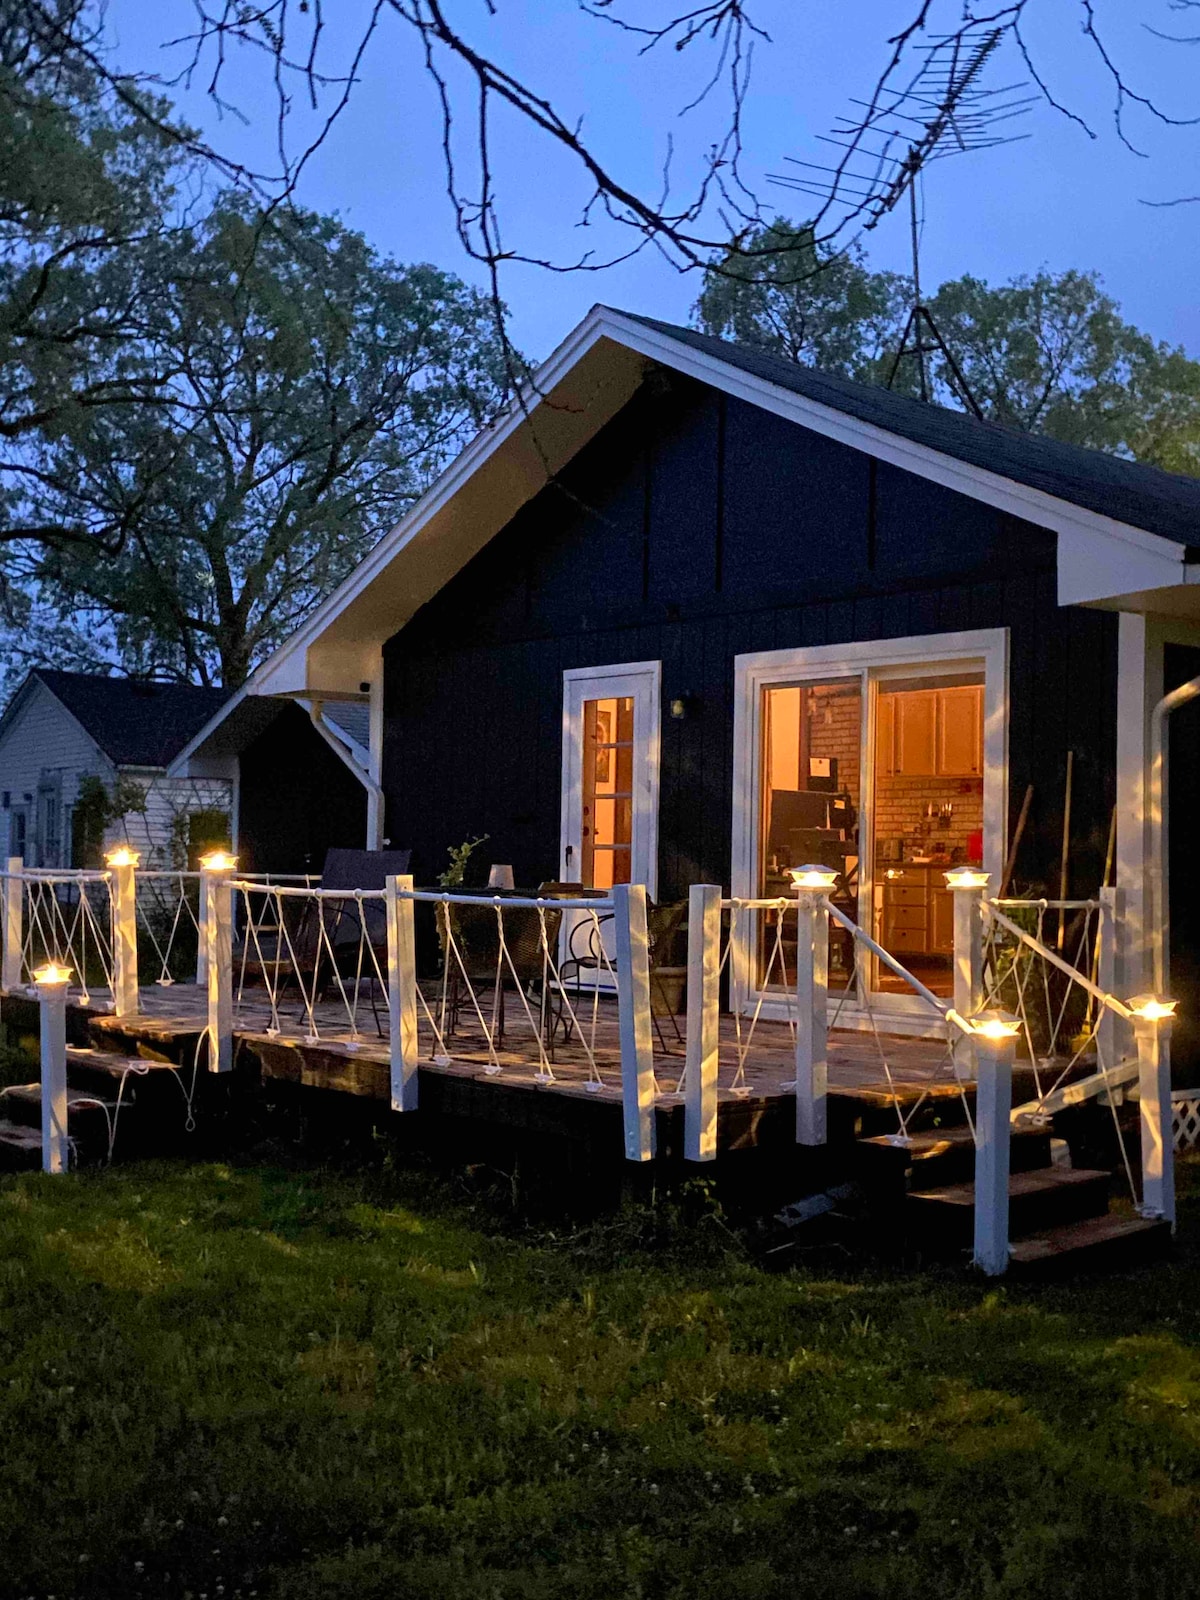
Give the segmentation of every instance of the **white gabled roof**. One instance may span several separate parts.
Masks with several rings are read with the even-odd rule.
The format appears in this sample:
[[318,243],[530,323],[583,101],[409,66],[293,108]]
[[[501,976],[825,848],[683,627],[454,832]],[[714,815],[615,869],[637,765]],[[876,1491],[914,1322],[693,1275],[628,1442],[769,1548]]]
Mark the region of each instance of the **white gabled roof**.
[[[1103,512],[1090,506],[1070,497],[1070,474],[1010,474],[985,464],[989,452],[961,448],[963,441],[1002,441],[990,454],[1003,465],[1016,448],[1011,434],[932,407],[921,408],[932,427],[910,427],[915,403],[811,372],[707,337],[597,305],[538,370],[528,390],[469,444],[412,509],[364,558],[357,568],[255,673],[241,693],[173,765],[180,770],[210,743],[217,725],[249,696],[351,695],[377,676],[381,646],[531,500],[635,393],[649,363],[665,366],[841,443],[1059,534],[1059,602],[1102,603],[1117,596],[1170,589],[1190,581],[1185,561],[1192,541],[1168,537]],[[1141,473],[1148,484],[1188,482],[1104,457],[1109,477]],[[1168,492],[1165,501],[1180,526],[1188,522],[1187,496],[1181,511]],[[1067,489],[1056,494],[1037,484],[1061,481]],[[1119,481],[1112,503],[1130,503]]]

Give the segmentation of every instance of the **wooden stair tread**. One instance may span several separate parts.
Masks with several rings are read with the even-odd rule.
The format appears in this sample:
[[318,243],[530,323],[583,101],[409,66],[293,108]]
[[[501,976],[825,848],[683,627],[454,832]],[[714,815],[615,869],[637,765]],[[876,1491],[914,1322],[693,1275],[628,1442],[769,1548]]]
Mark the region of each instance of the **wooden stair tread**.
[[41,1152],[42,1138],[40,1128],[34,1128],[12,1122],[5,1119],[0,1119],[0,1143],[13,1149]]
[[[1107,1186],[1112,1179],[1108,1171],[1078,1168],[1045,1167],[1026,1172],[1010,1173],[1008,1188],[1010,1199],[1020,1198],[1101,1184]],[[975,1185],[972,1181],[914,1192],[909,1195],[910,1200],[936,1202],[952,1206],[975,1207]]]
[[1040,1265],[1136,1239],[1165,1246],[1170,1240],[1170,1225],[1160,1219],[1106,1213],[1030,1234],[1013,1241],[1010,1247],[1010,1260],[1015,1267]]
[[174,1063],[147,1058],[125,1055],[88,1047],[67,1046],[67,1065],[107,1073],[114,1076],[126,1073],[135,1073],[140,1076],[163,1072],[178,1072],[180,1068]]
[[[88,1109],[105,1107],[111,1109],[116,1105],[115,1099],[111,1100],[87,1090],[79,1089],[68,1085],[66,1092],[68,1111],[80,1107]],[[27,1084],[8,1087],[0,1098],[0,1105],[6,1100],[14,1100],[27,1105],[32,1104],[40,1106],[42,1089],[40,1081]]]

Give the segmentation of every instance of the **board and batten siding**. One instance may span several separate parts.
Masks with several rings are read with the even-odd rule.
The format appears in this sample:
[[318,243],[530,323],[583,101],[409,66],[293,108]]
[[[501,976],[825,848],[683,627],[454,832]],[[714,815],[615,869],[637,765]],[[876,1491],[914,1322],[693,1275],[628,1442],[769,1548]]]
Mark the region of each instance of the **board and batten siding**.
[[[1056,605],[1055,538],[1042,530],[693,382],[652,371],[632,402],[386,645],[385,730],[382,780],[387,796],[387,831],[396,848],[411,847],[417,881],[430,882],[444,866],[448,847],[487,834],[480,861],[512,862],[518,885],[559,877],[563,670],[633,661],[661,660],[663,708],[659,851],[659,898],[674,899],[696,881],[730,882],[734,660],[742,653],[1000,627],[1010,631],[1009,814],[1014,820],[1029,782],[1035,797],[1017,875],[1023,886],[1056,882],[1067,748],[1074,749],[1073,891],[1086,892],[1098,884],[1114,797],[1117,622],[1115,615]],[[685,718],[672,720],[666,708],[678,696],[687,696]]]

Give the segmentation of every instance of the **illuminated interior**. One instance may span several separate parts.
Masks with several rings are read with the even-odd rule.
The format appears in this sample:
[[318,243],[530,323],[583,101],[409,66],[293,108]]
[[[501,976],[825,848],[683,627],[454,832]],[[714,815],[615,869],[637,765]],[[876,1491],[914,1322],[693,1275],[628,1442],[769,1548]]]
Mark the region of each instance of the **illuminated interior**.
[[[981,865],[983,847],[983,671],[967,670],[950,674],[871,675],[874,698],[873,776],[865,793],[862,771],[865,695],[861,676],[769,687],[763,689],[758,893],[766,898],[792,893],[790,868],[810,863],[829,867],[838,874],[830,899],[856,921],[860,919],[861,845],[870,839],[874,938],[936,994],[952,993],[953,897],[943,875],[952,865]],[[794,971],[794,919],[784,913],[784,973],[769,967],[776,941],[776,912],[758,917],[758,985],[790,982]],[[833,991],[850,985],[856,973],[852,935],[831,927],[829,981]],[[862,964],[863,979],[879,992],[909,992],[908,986],[873,959]]]
[[612,697],[585,701],[583,709],[582,860],[583,883],[602,891],[630,881],[633,819],[634,706],[633,697]]
[[[953,988],[953,893],[945,882],[945,870],[958,865],[981,866],[983,844],[983,673],[971,672],[948,676],[889,679],[877,685],[873,804],[874,938],[937,995],[950,996]],[[884,992],[905,992],[905,983],[881,967],[873,976],[875,987]]]

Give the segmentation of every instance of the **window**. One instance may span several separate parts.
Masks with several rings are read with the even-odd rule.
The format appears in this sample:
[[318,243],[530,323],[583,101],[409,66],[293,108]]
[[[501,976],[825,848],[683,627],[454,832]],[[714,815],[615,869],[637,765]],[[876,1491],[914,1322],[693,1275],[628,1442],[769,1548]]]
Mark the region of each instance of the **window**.
[[38,797],[38,865],[45,867],[56,867],[62,865],[62,810],[61,781],[56,778],[39,784]]
[[24,805],[14,807],[10,813],[9,826],[9,839],[8,852],[10,856],[26,858],[27,849],[28,813]]

